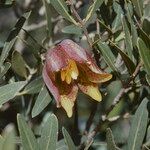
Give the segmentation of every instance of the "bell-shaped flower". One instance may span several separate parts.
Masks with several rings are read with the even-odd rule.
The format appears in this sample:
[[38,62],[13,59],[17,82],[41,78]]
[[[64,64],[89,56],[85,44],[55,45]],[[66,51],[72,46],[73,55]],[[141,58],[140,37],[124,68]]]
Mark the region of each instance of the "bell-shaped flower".
[[54,97],[57,103],[57,107],[63,107],[69,117],[71,117],[73,113],[73,108],[77,95],[79,89],[84,93],[88,95],[93,99],[99,102],[103,99],[102,98],[100,91],[99,93],[98,84],[101,83],[106,82],[112,78],[112,74],[106,73],[99,69],[94,60],[88,52],[84,49],[71,40],[67,39],[65,40],[64,40],[55,47],[49,50],[46,55],[46,59],[45,64],[43,70],[43,78],[46,85],[49,90]]

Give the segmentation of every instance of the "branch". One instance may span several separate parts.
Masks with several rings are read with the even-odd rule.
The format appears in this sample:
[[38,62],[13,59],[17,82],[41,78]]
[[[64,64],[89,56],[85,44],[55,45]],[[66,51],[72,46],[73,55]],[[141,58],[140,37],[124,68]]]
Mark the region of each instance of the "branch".
[[92,109],[89,117],[86,124],[85,133],[88,133],[93,121],[95,115],[97,110],[98,105],[99,104],[95,103],[92,105]]
[[86,29],[85,25],[83,21],[77,12],[73,4],[73,1],[72,0],[68,0],[67,3],[69,4],[72,11],[72,14],[75,16],[79,23],[81,27],[82,28],[85,35],[87,39],[89,45],[92,50],[92,43],[88,34],[87,27]]

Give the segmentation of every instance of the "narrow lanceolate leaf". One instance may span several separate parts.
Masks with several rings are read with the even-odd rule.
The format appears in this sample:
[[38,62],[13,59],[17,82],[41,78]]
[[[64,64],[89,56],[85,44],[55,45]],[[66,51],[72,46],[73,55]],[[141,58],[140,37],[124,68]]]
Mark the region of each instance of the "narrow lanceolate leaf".
[[26,78],[27,78],[27,72],[26,65],[27,67],[26,63],[20,53],[16,51],[14,51],[12,55],[12,61],[11,59],[12,65],[12,67],[15,72],[20,76]]
[[0,105],[4,104],[5,103],[16,96],[21,89],[25,86],[26,82],[24,81],[19,81],[21,82],[16,82],[5,85],[0,87]]
[[16,36],[17,36],[26,20],[29,17],[30,13],[28,12],[29,13],[25,13],[17,22],[15,26],[10,33],[6,41],[2,50],[2,52],[0,58],[0,67],[1,67],[3,63],[9,54],[10,51],[14,44],[16,40]]
[[65,143],[64,139],[61,139],[61,140],[57,142],[56,150],[69,150],[66,144]]
[[47,24],[48,36],[51,37],[52,31],[52,25],[51,16],[52,12],[51,14],[51,9],[49,3],[48,4],[47,0],[43,0],[43,3],[45,7],[45,14],[47,22]]
[[131,0],[134,6],[135,6],[135,10],[139,17],[142,18],[143,12],[143,4],[144,0]]
[[136,112],[133,118],[129,134],[129,137],[127,143],[127,150],[141,150],[141,145],[142,147],[143,140],[145,136],[148,120],[148,113],[147,106],[148,100],[146,97],[141,103]]
[[12,65],[8,62],[7,61],[1,69],[0,78],[0,79],[5,75],[11,66]]
[[147,47],[147,46],[142,39],[138,38],[138,47],[141,58],[144,64],[145,69],[148,75],[150,75],[150,48]]
[[119,28],[121,25],[121,14],[123,14],[123,11],[120,5],[116,2],[114,2],[113,5],[114,10],[116,14],[116,16],[113,22],[112,23],[112,29],[114,33],[118,28],[119,30]]
[[116,51],[117,49],[117,51],[121,56],[124,61],[125,64],[128,69],[129,73],[132,75],[135,70],[135,66],[133,62],[128,56],[129,55],[127,55],[114,43],[110,41],[110,42],[112,45],[112,47],[113,45]]
[[91,6],[89,7],[86,18],[85,17],[85,22],[86,22],[92,17],[95,12],[102,4],[104,0],[95,0]]
[[16,136],[14,135],[16,135],[15,132],[14,127],[12,125],[8,125],[5,129],[3,135],[3,142],[1,147],[0,145],[0,150],[16,150],[16,142],[15,144],[14,140]]
[[63,135],[65,140],[65,142],[67,145],[69,150],[77,150],[76,147],[73,142],[69,134],[65,128],[62,128]]
[[51,101],[52,100],[47,90],[45,85],[44,85],[41,90],[37,98],[32,110],[32,117],[34,117],[41,113],[42,111]]
[[15,38],[9,42],[5,42],[4,46],[2,50],[2,52],[0,58],[0,66],[1,68],[3,64],[9,53],[9,52],[13,46],[16,40],[16,38]]
[[150,75],[147,74],[146,77],[146,79],[149,85],[150,85]]
[[16,1],[10,0],[4,0],[6,1],[1,1],[0,4],[0,8],[8,8],[13,6],[13,3]]
[[24,150],[37,150],[39,149],[37,143],[36,139],[32,131],[31,130],[31,129],[27,124],[25,121],[25,120],[19,113],[17,116],[17,120],[19,131],[20,137],[22,142],[22,146]]
[[112,70],[117,72],[117,69],[114,64],[115,64],[115,61],[116,59],[114,55],[111,50],[107,44],[100,41],[98,42],[96,48],[97,46],[98,50],[100,50],[102,54],[104,59],[107,64]]
[[132,52],[133,50],[132,44],[132,40],[130,34],[129,29],[127,25],[127,23],[124,16],[122,16],[122,24],[125,35],[125,43],[126,51],[131,60],[134,61],[134,57]]
[[41,137],[39,142],[40,144],[40,150],[56,150],[56,146],[58,135],[58,121],[55,115],[52,114],[52,115],[48,117],[47,121],[45,122],[41,132]]
[[41,89],[43,85],[43,80],[41,76],[32,81],[27,85],[22,93],[25,94],[33,94],[38,93]]
[[0,134],[0,150],[2,150],[4,139]]
[[63,16],[64,18],[73,23],[76,25],[77,25],[77,23],[74,19],[69,13],[68,7],[67,6],[64,0],[49,0],[50,2],[59,14]]
[[136,27],[134,24],[134,22],[132,18],[133,14],[133,8],[131,4],[126,2],[126,0],[125,1],[125,8],[127,12],[127,17],[131,27],[131,32],[133,47],[135,47],[137,46],[137,40],[138,36],[137,32]]
[[108,150],[121,150],[116,146],[112,132],[110,128],[108,128],[106,132],[106,135],[107,147]]
[[148,34],[139,26],[138,27],[140,37],[145,43],[149,48],[150,46],[150,38]]
[[79,27],[74,25],[70,25],[65,27],[62,29],[63,34],[64,33],[71,34],[82,35],[82,29]]

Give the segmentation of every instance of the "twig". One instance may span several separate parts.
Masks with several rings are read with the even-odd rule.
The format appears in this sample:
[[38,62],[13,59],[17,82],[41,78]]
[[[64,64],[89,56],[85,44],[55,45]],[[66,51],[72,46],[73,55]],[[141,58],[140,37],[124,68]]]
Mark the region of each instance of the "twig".
[[77,12],[73,4],[73,1],[72,0],[68,0],[67,3],[69,4],[72,11],[72,14],[75,16],[83,30],[86,37],[89,45],[92,50],[92,43],[88,34],[87,27],[86,29],[85,25],[83,21]]
[[74,128],[73,126],[74,130],[73,129],[74,133],[73,131],[74,137],[73,135],[74,139],[75,144],[77,144],[77,146],[80,142],[80,138],[79,135],[80,137],[79,131],[80,133],[78,125],[78,109],[77,100],[75,103],[74,109],[75,113],[74,118]]
[[97,110],[98,105],[99,104],[95,103],[92,105],[92,109],[89,117],[86,124],[85,133],[88,133],[93,121],[95,115]]

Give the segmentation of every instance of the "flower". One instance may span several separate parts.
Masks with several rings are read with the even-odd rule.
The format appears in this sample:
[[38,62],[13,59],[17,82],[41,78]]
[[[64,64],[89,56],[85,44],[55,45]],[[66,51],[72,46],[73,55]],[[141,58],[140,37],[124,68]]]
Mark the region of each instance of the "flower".
[[64,40],[55,47],[49,50],[46,55],[46,59],[45,64],[43,70],[43,78],[46,85],[49,90],[54,97],[57,103],[57,107],[63,107],[69,117],[71,117],[73,113],[73,108],[77,95],[79,89],[84,93],[88,95],[92,98],[97,101],[101,101],[102,99],[101,93],[99,92],[98,85],[100,83],[106,82],[112,78],[112,74],[106,73],[99,69],[94,60],[88,52],[84,49],[71,40],[67,39],[65,40]]

